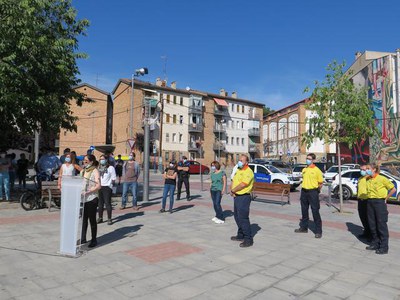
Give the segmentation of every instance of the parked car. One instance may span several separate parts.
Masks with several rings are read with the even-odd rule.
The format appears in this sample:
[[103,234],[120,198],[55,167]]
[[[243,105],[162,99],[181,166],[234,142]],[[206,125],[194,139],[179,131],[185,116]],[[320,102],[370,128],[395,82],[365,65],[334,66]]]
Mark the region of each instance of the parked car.
[[[333,181],[333,177],[337,175],[339,170],[339,168],[337,165],[333,165],[335,166],[331,166],[323,175],[325,182],[330,183]],[[341,170],[342,172],[350,169],[350,167],[348,166],[341,166]]]
[[287,173],[291,173],[292,171],[291,165],[285,162],[278,160],[268,160],[264,163],[267,165],[271,165],[278,168],[284,172]]
[[[357,195],[358,181],[361,176],[360,169],[350,169],[342,172],[342,185],[343,199],[348,200]],[[400,187],[400,178],[389,173],[381,169],[380,175],[384,176],[390,180],[394,185],[396,189],[396,195],[391,198],[391,202],[392,201],[400,202],[400,190],[397,188]],[[339,176],[334,176],[332,184],[332,191],[335,196],[339,196]]]
[[294,165],[292,169],[292,173],[293,177],[297,177],[302,178],[302,170],[306,167],[308,166],[305,164],[297,164],[295,165]]
[[190,160],[189,161],[189,174],[200,174],[200,168],[202,173],[206,175],[210,173],[210,168],[207,166],[203,165],[196,161]]
[[254,173],[255,178],[255,182],[277,183],[282,184],[290,184],[293,190],[301,184],[301,179],[297,178],[293,178],[291,174],[288,174],[283,172],[277,168],[271,166],[259,164],[249,163],[249,167],[251,168]]
[[347,164],[348,163],[341,165],[343,166],[347,166],[351,168],[349,169],[360,169],[360,165],[358,164],[349,163]]

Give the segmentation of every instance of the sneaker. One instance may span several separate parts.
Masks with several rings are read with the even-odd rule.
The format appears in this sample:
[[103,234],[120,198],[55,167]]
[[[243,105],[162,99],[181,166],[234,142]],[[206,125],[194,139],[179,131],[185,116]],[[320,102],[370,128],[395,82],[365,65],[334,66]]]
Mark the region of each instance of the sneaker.
[[244,238],[241,238],[237,236],[231,236],[230,240],[231,239],[233,241],[239,241],[243,242],[244,240]]
[[163,209],[160,209],[159,213],[164,213],[165,211],[165,209],[161,208]]
[[103,223],[103,219],[102,218],[98,218],[97,220],[97,224]]
[[138,206],[134,206],[132,207],[134,211],[138,211],[139,210]]
[[217,224],[224,224],[225,222],[225,221],[220,219],[216,219],[214,222]]
[[302,228],[297,228],[299,229],[295,229],[294,232],[297,233],[307,233],[308,231],[308,229]]
[[213,217],[211,220],[214,222],[219,218]]
[[112,220],[108,220],[107,223],[107,225],[112,225],[113,224]]

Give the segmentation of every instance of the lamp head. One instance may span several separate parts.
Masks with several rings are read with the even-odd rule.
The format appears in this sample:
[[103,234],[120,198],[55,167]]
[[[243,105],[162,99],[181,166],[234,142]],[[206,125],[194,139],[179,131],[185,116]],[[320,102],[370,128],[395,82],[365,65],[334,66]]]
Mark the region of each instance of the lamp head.
[[135,73],[138,77],[140,75],[142,76],[146,74],[148,74],[148,69],[146,68],[139,68],[141,69],[137,69],[136,68]]

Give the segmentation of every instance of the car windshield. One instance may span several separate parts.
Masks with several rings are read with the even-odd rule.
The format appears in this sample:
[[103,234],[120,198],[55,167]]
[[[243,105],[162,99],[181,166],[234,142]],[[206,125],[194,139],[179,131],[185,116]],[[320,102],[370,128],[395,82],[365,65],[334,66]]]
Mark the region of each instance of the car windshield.
[[[327,173],[338,173],[339,169],[338,166],[334,166],[330,167],[327,171]],[[349,167],[343,166],[341,167],[341,171],[344,171],[349,169]]]
[[296,166],[295,168],[294,166],[293,172],[300,172],[306,167],[302,166]]
[[267,166],[267,168],[273,173],[285,173],[283,172],[279,169],[271,165]]

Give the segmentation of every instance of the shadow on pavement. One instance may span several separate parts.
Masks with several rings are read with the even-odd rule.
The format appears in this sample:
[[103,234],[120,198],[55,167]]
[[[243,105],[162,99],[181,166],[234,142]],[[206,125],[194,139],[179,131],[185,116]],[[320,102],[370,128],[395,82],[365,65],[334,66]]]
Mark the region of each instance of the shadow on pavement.
[[104,246],[108,244],[122,239],[127,237],[131,237],[135,235],[138,230],[140,230],[143,225],[139,223],[139,225],[132,226],[119,228],[109,233],[103,235],[97,238],[98,243],[98,247],[92,249],[95,249],[99,247]]
[[367,240],[368,239],[359,238],[359,234],[360,236],[364,231],[363,227],[359,225],[350,222],[346,222],[346,224],[348,231],[354,235],[359,241],[365,244],[369,244]]
[[139,216],[143,216],[144,214],[144,212],[139,211],[137,212],[133,212],[125,214],[119,215],[115,218],[113,218],[113,223],[117,223],[123,221],[127,219],[130,219]]
[[252,237],[254,238],[255,236],[258,232],[259,231],[262,229],[258,224],[251,224],[250,228],[251,226]]
[[176,208],[173,209],[173,212],[177,212],[179,211],[188,209],[194,207],[194,205],[184,205],[180,206]]

